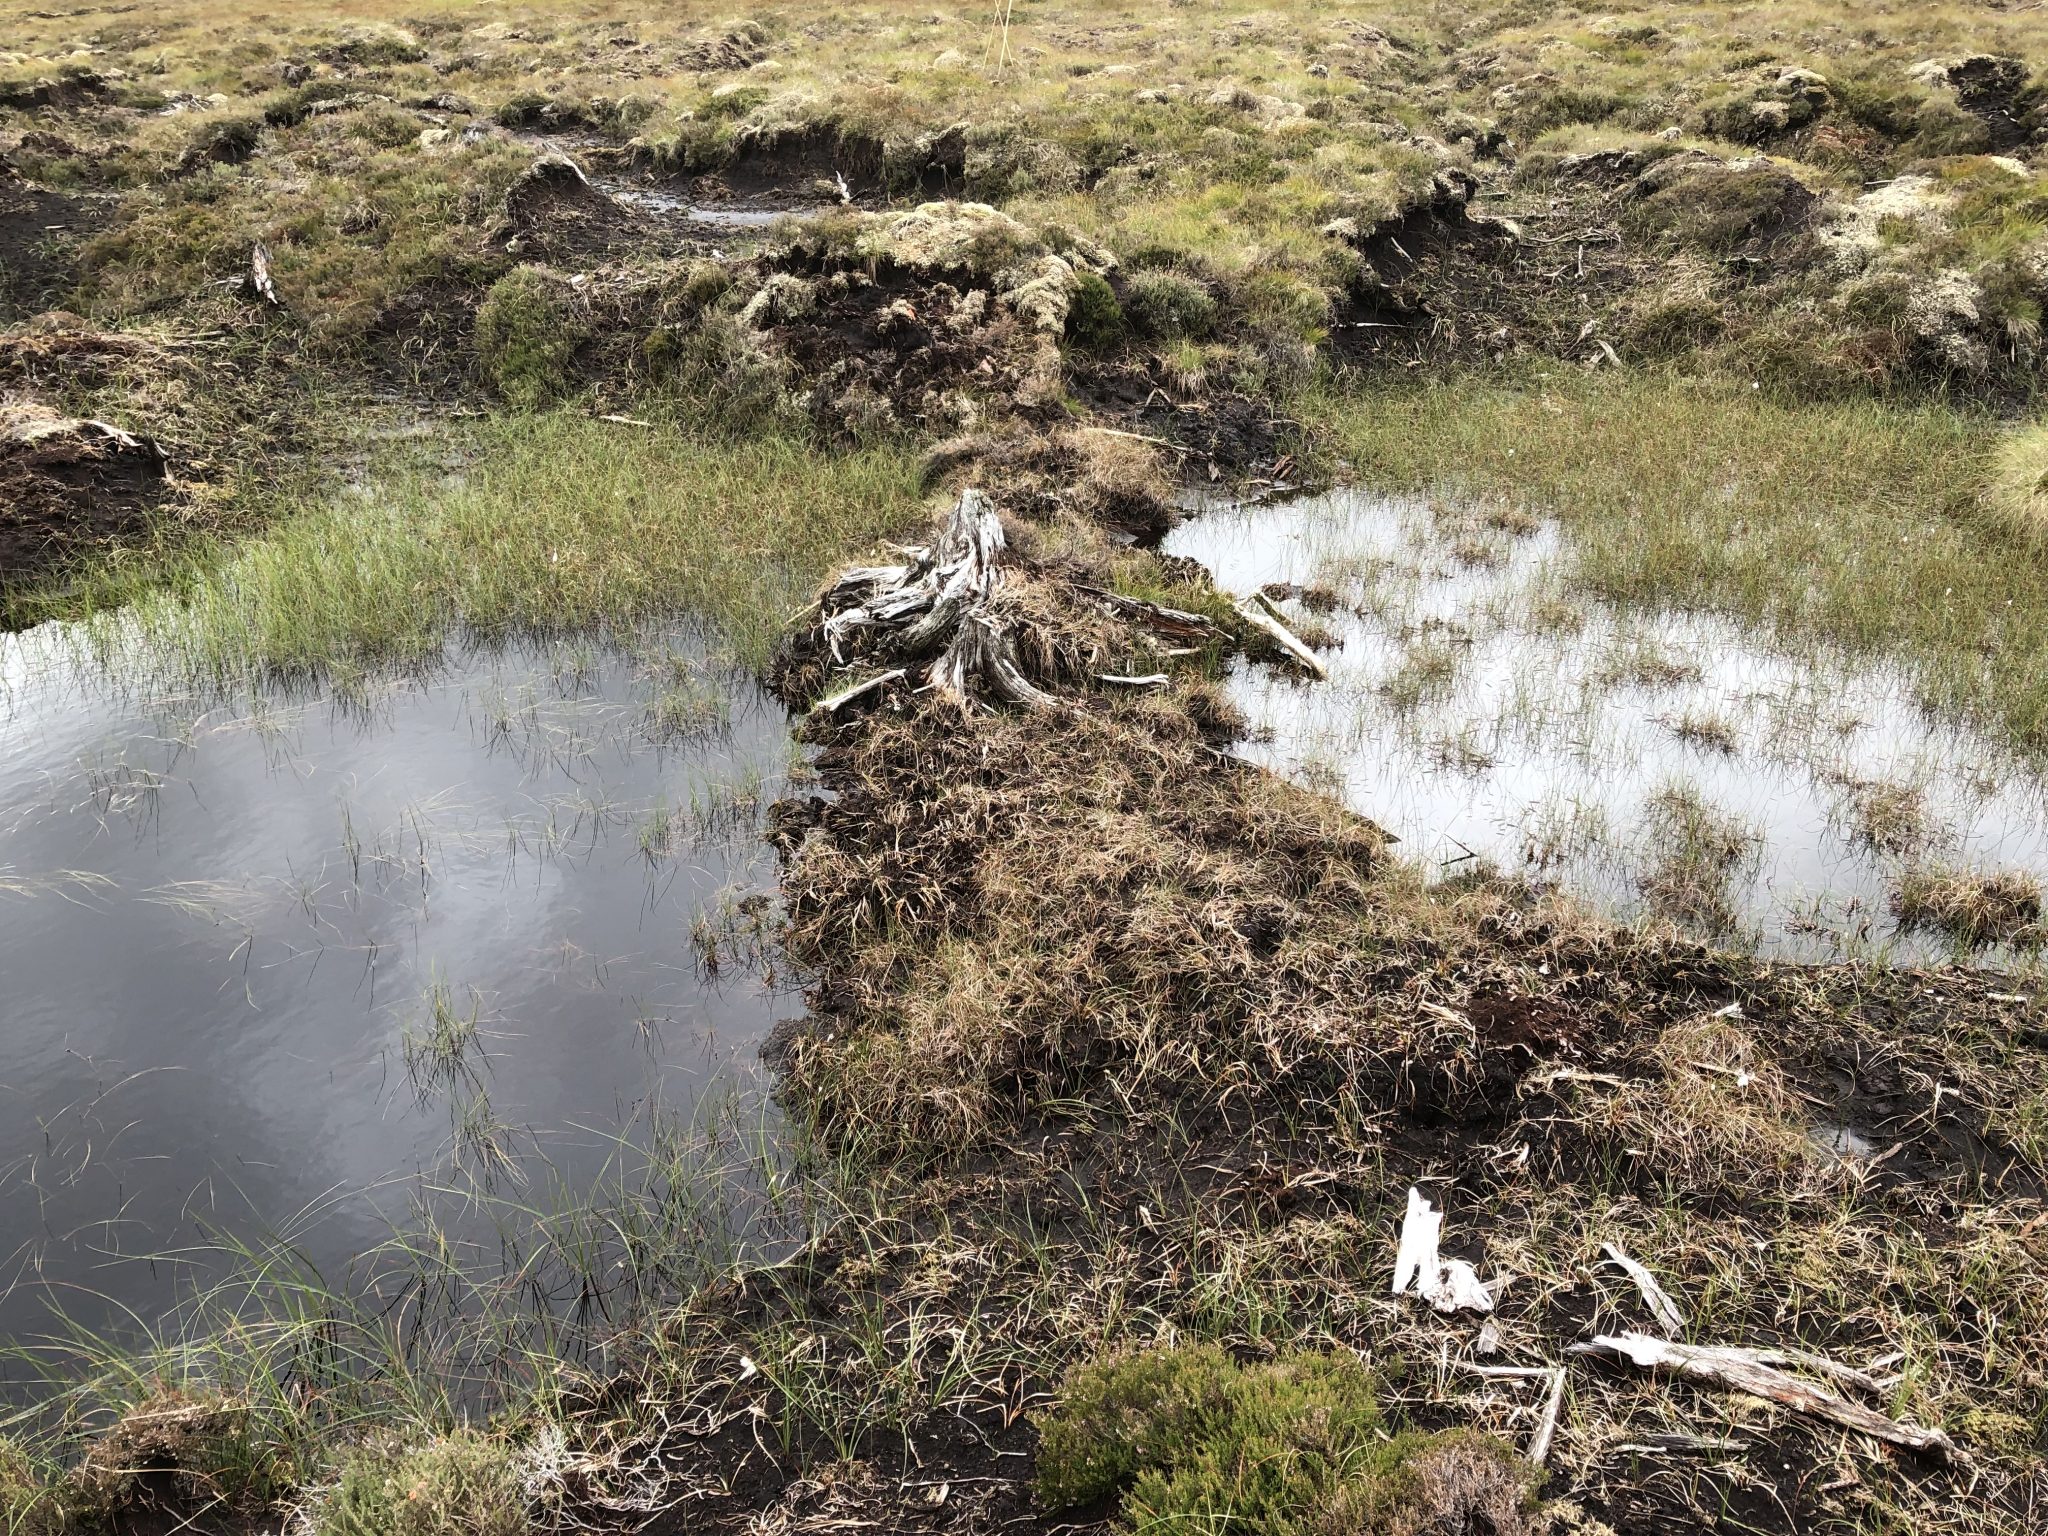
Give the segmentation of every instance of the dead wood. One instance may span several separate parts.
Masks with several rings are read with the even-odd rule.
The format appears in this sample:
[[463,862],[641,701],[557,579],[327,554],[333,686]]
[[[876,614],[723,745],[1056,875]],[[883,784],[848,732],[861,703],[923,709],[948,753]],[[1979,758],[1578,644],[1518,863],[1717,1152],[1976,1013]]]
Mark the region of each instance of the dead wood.
[[879,636],[878,652],[896,661],[900,673],[922,663],[928,684],[962,705],[988,699],[1029,708],[1046,708],[1055,701],[1026,675],[1015,645],[1019,622],[1003,605],[1005,535],[992,501],[972,487],[961,494],[935,547],[904,549],[908,563],[853,568],[843,572],[821,596],[819,630],[835,662],[846,663],[849,643],[858,637]]
[[282,302],[274,282],[271,256],[266,246],[259,240],[252,247],[248,280],[249,289],[258,297],[274,306],[281,306]]
[[1684,1318],[1680,1309],[1647,1268],[1629,1256],[1613,1243],[1605,1243],[1601,1249],[1607,1260],[1624,1270],[1634,1282],[1643,1300],[1657,1320],[1669,1331],[1676,1332],[1684,1328]]
[[1943,1431],[1901,1423],[1842,1397],[1822,1386],[1790,1375],[1769,1362],[1794,1357],[1810,1365],[1820,1357],[1794,1356],[1778,1351],[1754,1351],[1730,1347],[1692,1346],[1628,1331],[1619,1335],[1604,1335],[1572,1347],[1574,1353],[1615,1355],[1645,1369],[1678,1375],[1703,1384],[1770,1400],[1789,1408],[1908,1449],[1946,1459],[1954,1455],[1955,1445]]
[[1327,679],[1327,668],[1301,640],[1292,633],[1272,609],[1271,603],[1260,596],[1257,601],[1238,599],[1235,604],[1236,611],[1246,622],[1266,635],[1292,660],[1319,679]]

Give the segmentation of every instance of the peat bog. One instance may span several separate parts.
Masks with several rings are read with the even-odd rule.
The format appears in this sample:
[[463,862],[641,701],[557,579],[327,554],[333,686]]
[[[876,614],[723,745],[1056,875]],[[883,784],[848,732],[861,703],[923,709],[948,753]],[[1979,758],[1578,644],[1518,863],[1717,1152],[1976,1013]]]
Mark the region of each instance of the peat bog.
[[180,1530],[374,1536],[1203,1528],[1218,1535],[2030,1532],[2048,1522],[2048,912],[2048,451],[2037,396],[2048,279],[2048,24],[2023,7],[1640,4],[1616,14],[1407,4],[654,7],[197,1],[53,11],[0,3],[0,1520],[17,1536]]

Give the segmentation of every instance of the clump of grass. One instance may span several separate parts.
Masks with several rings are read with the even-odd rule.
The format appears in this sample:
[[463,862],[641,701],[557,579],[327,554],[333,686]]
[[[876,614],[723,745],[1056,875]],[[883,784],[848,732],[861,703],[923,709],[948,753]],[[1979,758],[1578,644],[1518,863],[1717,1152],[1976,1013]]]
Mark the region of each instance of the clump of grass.
[[0,1532],[7,1536],[61,1536],[70,1522],[70,1509],[62,1484],[37,1464],[27,1451],[11,1439],[0,1437]]
[[2048,545],[2048,424],[2036,423],[2016,431],[1999,446],[1986,490],[1986,504],[2005,526],[2028,541]]
[[512,1451],[502,1440],[465,1428],[414,1446],[365,1448],[347,1459],[332,1490],[310,1511],[312,1536],[523,1536],[530,1529],[527,1506]]
[[1668,649],[1655,639],[1632,633],[1624,636],[1600,670],[1598,681],[1609,687],[1629,687],[1646,690],[1669,689],[1700,681],[1703,674],[1697,663]]
[[530,410],[566,394],[574,384],[570,365],[586,334],[574,308],[573,295],[564,282],[533,267],[519,267],[492,286],[476,312],[474,340],[481,364],[492,387],[511,404]]
[[1855,837],[1876,852],[1892,855],[1912,854],[1933,843],[1936,831],[1924,791],[1916,785],[1895,782],[1873,781],[1855,783],[1850,787],[1849,803]]
[[1738,819],[1708,802],[1693,785],[1672,785],[1653,795],[1647,806],[1646,841],[1652,853],[1650,867],[1639,882],[1653,912],[1677,922],[1696,925],[1717,936],[1731,934],[1740,926],[1731,887],[1740,867],[1761,843],[1757,833]]
[[1453,636],[1438,630],[1428,630],[1415,638],[1406,646],[1399,664],[1381,686],[1390,707],[1400,712],[1411,711],[1425,702],[1442,697],[1454,687],[1465,652]]
[[2032,874],[2015,871],[1987,873],[1938,869],[1915,869],[1902,874],[1891,896],[1892,911],[1902,927],[1933,930],[1971,947],[2000,943],[2037,941],[2041,938],[2042,886]]
[[1488,1530],[1506,1536],[1537,1529],[1533,1490],[1541,1475],[1520,1464],[1501,1443],[1476,1434],[1386,1436],[1369,1373],[1351,1356],[1295,1352],[1261,1365],[1240,1366],[1217,1346],[1204,1345],[1143,1351],[1083,1365],[1070,1373],[1042,1432],[1037,1461],[1039,1494],[1051,1509],[1073,1508],[1121,1495],[1124,1523],[1132,1530],[1188,1529],[1228,1536],[1309,1536],[1355,1530]]
[[1630,1146],[1653,1148],[1661,1166],[1685,1187],[1733,1189],[1807,1168],[1817,1148],[1803,1125],[1797,1098],[1778,1063],[1739,1019],[1710,1013],[1673,1024],[1663,1029],[1649,1052],[1661,1075],[1657,1084],[1634,1083],[1620,1092],[1621,1125]]
[[424,1020],[405,1024],[401,1038],[402,1060],[416,1092],[424,1096],[435,1089],[477,1080],[477,1069],[468,1057],[479,1041],[480,1002],[472,993],[467,1010],[458,1007],[450,987],[437,980],[428,988]]
[[1682,742],[1724,755],[1733,755],[1738,751],[1739,742],[1735,726],[1724,714],[1689,707],[1675,718],[1666,722],[1673,734]]
[[675,744],[705,739],[725,730],[730,724],[731,706],[729,697],[712,682],[692,674],[679,674],[661,690],[649,706],[648,733],[660,744]]

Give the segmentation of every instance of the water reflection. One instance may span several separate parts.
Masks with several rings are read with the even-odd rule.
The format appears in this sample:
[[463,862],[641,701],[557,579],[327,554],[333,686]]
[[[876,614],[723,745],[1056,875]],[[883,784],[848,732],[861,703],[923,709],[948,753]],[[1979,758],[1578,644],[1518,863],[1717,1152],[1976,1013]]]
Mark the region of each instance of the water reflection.
[[756,828],[792,763],[785,716],[684,637],[659,635],[625,646],[452,650],[429,679],[334,695],[124,699],[49,630],[0,640],[0,1227],[0,1336],[17,1339],[45,1325],[51,1301],[82,1322],[157,1315],[223,1232],[248,1242],[283,1234],[333,1283],[419,1198],[421,1174],[443,1189],[489,1180],[577,1186],[661,1114],[685,1116],[710,1081],[747,1065],[774,1017],[795,1007],[755,955],[774,877]]
[[1328,643],[1329,683],[1308,685],[1267,666],[1239,665],[1230,681],[1236,699],[1266,734],[1241,748],[1248,757],[1334,792],[1402,838],[1405,851],[1447,877],[1484,865],[1555,880],[1622,918],[1643,916],[1690,877],[1707,876],[1712,901],[1679,905],[1685,926],[1780,955],[1820,958],[1856,953],[1935,959],[1951,951],[1942,936],[1900,931],[1890,905],[1901,872],[1919,866],[2048,874],[2048,797],[2039,776],[1980,734],[1931,715],[1902,671],[1824,652],[1792,657],[1711,614],[1622,612],[1566,589],[1557,528],[1512,514],[1339,492],[1281,505],[1206,509],[1169,535],[1167,552],[1197,559],[1238,594],[1268,587],[1300,632]]

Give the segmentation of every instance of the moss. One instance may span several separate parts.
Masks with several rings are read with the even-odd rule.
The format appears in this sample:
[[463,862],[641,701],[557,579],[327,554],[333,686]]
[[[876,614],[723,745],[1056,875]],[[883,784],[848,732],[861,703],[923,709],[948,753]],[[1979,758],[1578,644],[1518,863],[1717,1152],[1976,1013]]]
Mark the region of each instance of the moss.
[[585,333],[573,314],[566,284],[538,269],[524,266],[501,278],[489,291],[475,318],[475,343],[479,359],[490,385],[510,403],[530,410],[566,393],[574,382],[569,368]]
[[359,1451],[344,1464],[333,1492],[312,1514],[313,1536],[522,1536],[530,1528],[524,1497],[508,1448],[500,1441],[466,1429],[421,1445],[397,1450],[374,1448]]
[[1481,1435],[1386,1435],[1370,1376],[1352,1356],[1299,1352],[1259,1365],[1241,1366],[1220,1348],[1205,1345],[1140,1352],[1091,1363],[1070,1373],[1052,1417],[1043,1425],[1037,1461],[1039,1497],[1052,1509],[1075,1508],[1122,1494],[1124,1519],[1131,1528],[1198,1529],[1216,1536],[1292,1536],[1385,1529],[1490,1529],[1503,1536],[1525,1529],[1532,1504],[1532,1475],[1499,1443]]

